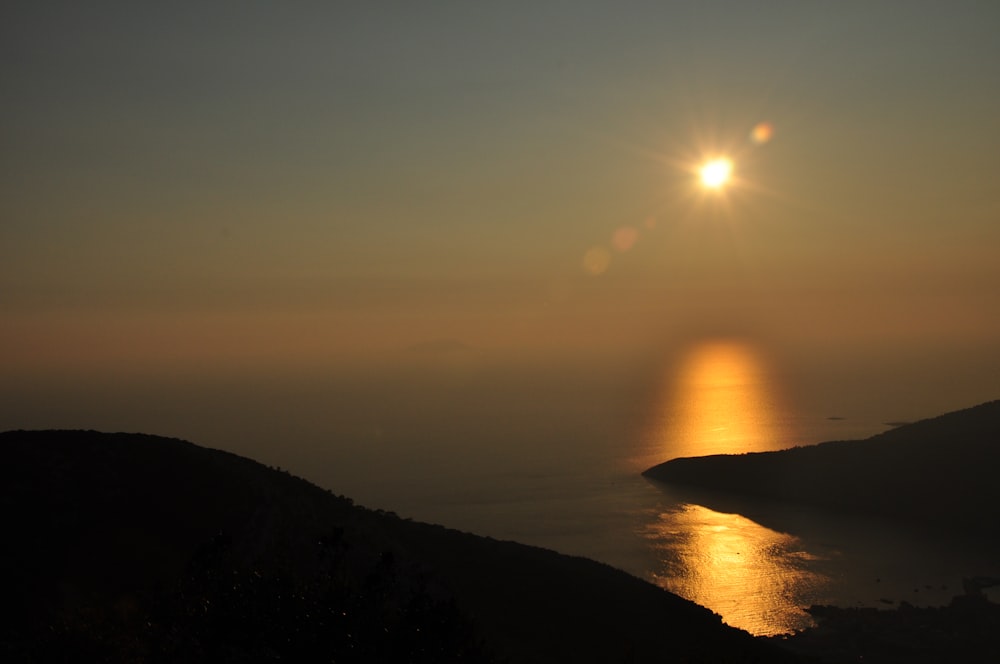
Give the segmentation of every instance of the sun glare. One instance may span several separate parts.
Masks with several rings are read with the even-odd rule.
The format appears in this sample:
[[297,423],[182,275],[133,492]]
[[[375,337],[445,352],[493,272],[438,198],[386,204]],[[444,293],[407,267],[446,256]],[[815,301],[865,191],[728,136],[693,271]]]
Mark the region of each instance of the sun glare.
[[732,162],[726,158],[716,158],[704,164],[699,170],[701,182],[706,188],[713,189],[718,189],[724,186],[729,180],[732,172],[733,166]]

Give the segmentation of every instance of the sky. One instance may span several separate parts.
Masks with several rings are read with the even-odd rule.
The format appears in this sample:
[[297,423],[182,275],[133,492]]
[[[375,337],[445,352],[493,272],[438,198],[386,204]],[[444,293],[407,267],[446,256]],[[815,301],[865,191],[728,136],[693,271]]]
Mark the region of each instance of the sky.
[[[851,403],[878,400],[897,390],[928,409],[968,405],[1000,396],[1000,39],[1000,5],[994,2],[581,2],[341,2],[5,3],[0,15],[0,360],[7,403],[0,426],[90,424],[85,414],[106,385],[178,385],[238,376],[239,380],[394,365],[490,352],[508,366],[623,361],[661,366],[694,339],[722,337],[750,338],[820,399],[850,392]],[[734,161],[733,180],[716,192],[700,186],[695,171],[706,158],[723,155]],[[753,129],[769,126],[768,140],[753,140]]]

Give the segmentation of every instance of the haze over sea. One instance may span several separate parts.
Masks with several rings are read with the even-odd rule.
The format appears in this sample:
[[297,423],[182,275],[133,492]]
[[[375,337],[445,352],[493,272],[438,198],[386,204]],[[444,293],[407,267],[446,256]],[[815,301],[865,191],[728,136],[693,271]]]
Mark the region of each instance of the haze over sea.
[[885,600],[940,604],[961,591],[961,576],[1000,573],[996,557],[960,541],[934,541],[888,524],[816,515],[789,507],[752,505],[751,514],[770,514],[778,531],[740,515],[741,501],[731,501],[722,512],[699,504],[699,496],[646,481],[639,473],[655,463],[678,456],[754,451],[867,436],[889,428],[886,423],[919,419],[990,399],[989,380],[970,381],[974,368],[950,376],[970,390],[941,390],[950,374],[914,365],[907,371],[887,372],[883,366],[848,365],[814,380],[781,364],[781,357],[747,338],[714,337],[691,341],[659,359],[627,353],[585,361],[567,356],[546,361],[472,348],[457,342],[435,342],[406,349],[375,368],[358,366],[263,374],[133,376],[103,383],[72,375],[61,384],[5,385],[0,427],[67,427],[150,432],[180,437],[277,465],[367,506],[492,537],[515,540],[606,562],[711,608],[731,624],[761,635],[784,632],[809,624],[801,608],[814,603],[885,605]]

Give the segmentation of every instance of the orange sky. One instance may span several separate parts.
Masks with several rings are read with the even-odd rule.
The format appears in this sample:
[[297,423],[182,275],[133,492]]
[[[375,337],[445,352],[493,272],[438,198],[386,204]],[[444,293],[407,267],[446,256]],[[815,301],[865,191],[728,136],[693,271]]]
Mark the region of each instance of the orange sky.
[[[744,335],[783,352],[791,366],[804,358],[884,358],[887,366],[962,352],[978,359],[965,393],[995,398],[1000,384],[982,378],[987,367],[1000,376],[1000,205],[996,185],[1000,178],[1000,10],[988,3],[768,3],[760,7],[719,1],[686,7],[581,3],[570,12],[557,3],[526,3],[489,7],[272,9],[244,7],[99,10],[68,3],[54,11],[26,5],[4,12],[3,176],[0,180],[0,360],[10,381],[73,371],[101,375],[178,370],[205,373],[393,361],[399,352],[430,341],[450,339],[472,349],[516,355],[670,355],[672,346],[699,335]],[[692,170],[712,154],[728,154],[735,163],[733,183],[712,194],[700,189]],[[753,129],[763,121],[774,129],[765,142]]]

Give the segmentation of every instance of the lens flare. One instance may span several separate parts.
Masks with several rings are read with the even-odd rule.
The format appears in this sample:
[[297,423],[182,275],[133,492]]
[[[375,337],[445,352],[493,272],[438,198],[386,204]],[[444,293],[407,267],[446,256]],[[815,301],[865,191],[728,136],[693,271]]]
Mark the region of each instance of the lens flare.
[[774,130],[773,125],[767,122],[760,122],[750,131],[750,138],[752,142],[758,145],[762,145],[770,141],[773,136]]
[[629,226],[625,226],[617,229],[613,234],[612,243],[619,252],[624,252],[630,249],[634,244],[638,237],[638,231],[633,227]]
[[585,270],[589,273],[596,276],[602,274],[608,269],[611,259],[610,253],[602,247],[593,247],[586,252],[583,259],[583,265]]

